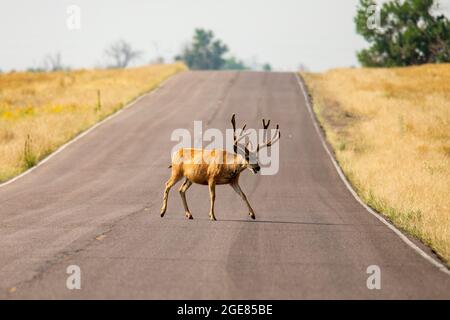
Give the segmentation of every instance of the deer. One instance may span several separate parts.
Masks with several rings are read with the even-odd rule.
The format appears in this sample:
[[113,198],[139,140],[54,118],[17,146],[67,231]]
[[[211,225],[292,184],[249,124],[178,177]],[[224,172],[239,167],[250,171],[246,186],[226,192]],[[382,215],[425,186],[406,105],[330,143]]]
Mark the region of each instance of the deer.
[[239,179],[240,175],[244,170],[249,169],[255,176],[261,169],[258,160],[258,153],[264,148],[270,147],[280,139],[281,135],[278,123],[274,134],[267,142],[267,130],[270,124],[270,118],[267,122],[263,119],[263,144],[257,144],[256,148],[251,148],[250,140],[246,144],[240,143],[249,134],[243,134],[246,125],[240,130],[240,134],[237,133],[236,126],[236,115],[233,114],[231,120],[233,131],[233,153],[220,149],[180,148],[173,154],[171,164],[171,177],[166,181],[163,199],[163,204],[159,215],[163,218],[166,212],[169,192],[171,188],[183,178],[185,179],[179,190],[185,212],[185,217],[189,219],[193,219],[186,200],[186,192],[193,183],[203,185],[209,186],[210,204],[209,218],[215,222],[216,218],[214,210],[214,205],[216,194],[215,189],[217,185],[222,185],[229,184],[245,203],[249,211],[249,215],[252,219],[256,219],[254,211],[239,184]]

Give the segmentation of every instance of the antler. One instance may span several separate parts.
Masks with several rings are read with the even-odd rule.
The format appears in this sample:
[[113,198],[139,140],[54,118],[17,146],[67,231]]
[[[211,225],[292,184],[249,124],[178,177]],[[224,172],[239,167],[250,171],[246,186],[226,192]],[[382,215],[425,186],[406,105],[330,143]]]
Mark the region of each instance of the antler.
[[[270,119],[267,120],[267,124],[265,119],[262,119],[264,132],[263,135],[263,140],[267,142],[257,145],[255,152],[256,151],[257,152],[266,147],[270,147],[271,146],[280,139],[281,135],[278,124],[276,125],[276,129],[275,133],[272,138],[268,141],[267,140],[267,130],[269,127],[270,123]],[[239,136],[236,133],[236,125],[235,114],[233,114],[231,120],[231,121],[233,128],[234,148],[237,149],[237,145],[239,141],[240,141],[249,135],[250,135],[251,131],[245,134],[241,133],[245,131],[246,125],[246,123],[243,127]],[[248,146],[253,144],[251,144],[249,140],[246,145],[246,149]]]
[[[279,129],[279,124],[277,124],[276,127],[276,131],[273,137],[268,141],[262,144],[259,144],[257,147],[256,152],[257,152],[266,147],[269,147],[280,139],[281,135],[281,133]],[[263,137],[264,141],[268,140],[267,139],[267,130],[270,124],[270,118],[267,122],[266,124],[265,119],[262,119],[264,132]]]
[[233,132],[234,144],[236,147],[237,143],[250,134],[250,133],[245,134],[243,135],[242,133],[245,131],[246,125],[245,123],[241,131],[241,133],[239,136],[237,136],[236,131],[236,127],[235,114],[233,114],[231,120],[231,121],[233,128]]

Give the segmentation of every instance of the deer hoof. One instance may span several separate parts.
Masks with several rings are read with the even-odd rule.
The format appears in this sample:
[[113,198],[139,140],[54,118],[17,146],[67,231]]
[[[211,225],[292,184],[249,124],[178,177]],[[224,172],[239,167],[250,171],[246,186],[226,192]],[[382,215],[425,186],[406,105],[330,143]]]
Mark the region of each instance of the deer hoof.
[[249,215],[254,221],[255,219],[256,218],[254,213],[250,212]]
[[214,216],[210,216],[210,220],[212,221],[216,221],[216,217]]
[[187,218],[191,220],[193,219],[193,218],[192,214],[188,213],[185,214],[186,218]]
[[165,210],[162,210],[160,213],[161,218],[164,217],[165,213]]

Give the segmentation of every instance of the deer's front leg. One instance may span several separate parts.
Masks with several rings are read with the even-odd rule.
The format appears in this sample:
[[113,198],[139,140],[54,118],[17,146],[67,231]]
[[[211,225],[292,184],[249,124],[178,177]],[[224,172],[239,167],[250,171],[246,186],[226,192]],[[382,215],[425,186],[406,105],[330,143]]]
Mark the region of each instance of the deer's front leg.
[[239,194],[246,204],[247,204],[249,212],[249,216],[253,219],[255,219],[255,214],[249,202],[248,201],[246,196],[242,190],[237,182],[231,184],[231,187],[235,190],[237,194]]
[[186,196],[185,194],[187,190],[192,184],[192,183],[190,180],[186,179],[182,185],[179,190],[183,203],[184,208],[185,210],[185,214],[186,218],[191,219],[193,219],[193,217],[189,210],[188,205],[186,200]]
[[216,218],[214,212],[215,193],[215,187],[216,183],[214,181],[210,181],[208,185],[209,185],[210,201],[210,211],[209,216],[211,220],[216,220]]
[[160,214],[162,218],[165,214],[167,207],[167,203],[169,192],[172,186],[176,183],[177,183],[180,178],[172,175],[170,179],[166,182],[166,186],[164,192],[163,200],[163,204],[160,213]]

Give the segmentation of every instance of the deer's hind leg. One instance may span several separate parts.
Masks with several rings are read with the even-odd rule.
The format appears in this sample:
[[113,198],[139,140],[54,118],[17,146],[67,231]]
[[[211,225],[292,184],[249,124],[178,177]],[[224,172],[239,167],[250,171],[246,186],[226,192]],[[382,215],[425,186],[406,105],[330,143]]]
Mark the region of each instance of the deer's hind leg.
[[216,219],[214,211],[215,194],[215,188],[216,184],[214,181],[210,181],[208,185],[209,186],[210,200],[210,210],[209,214],[210,220],[214,220],[215,221]]
[[186,178],[179,190],[181,198],[182,198],[183,204],[185,210],[185,214],[186,218],[191,219],[193,219],[193,217],[189,210],[185,194],[187,190],[192,184],[192,182]]
[[168,181],[166,182],[163,199],[163,205],[160,214],[162,218],[165,214],[167,208],[167,204],[169,192],[172,186],[176,184],[182,177],[182,176],[176,168],[172,167],[172,174]]

